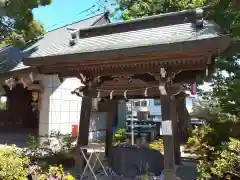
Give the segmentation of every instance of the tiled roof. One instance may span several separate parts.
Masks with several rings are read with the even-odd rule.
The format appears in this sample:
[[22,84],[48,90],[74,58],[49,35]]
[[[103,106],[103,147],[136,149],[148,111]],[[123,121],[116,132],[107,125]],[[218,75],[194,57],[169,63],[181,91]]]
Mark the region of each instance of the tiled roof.
[[40,55],[43,54],[52,54],[57,51],[62,50],[66,47],[70,38],[70,30],[68,29],[79,29],[88,27],[94,25],[99,21],[104,18],[105,18],[105,14],[100,14],[93,17],[79,21],[51,31],[47,32],[43,37],[39,38],[39,40],[33,43],[23,50],[22,51],[18,48],[12,46],[4,47],[0,47],[0,74],[7,72],[15,71],[24,69],[29,67],[23,64],[22,59],[32,55],[36,53]]
[[[206,39],[211,38],[218,37],[218,33],[214,24],[205,22],[203,29],[196,28],[192,23],[179,24],[168,26],[159,27],[127,32],[110,34],[101,36],[97,36],[88,38],[80,39],[78,40],[77,44],[72,47],[68,46],[55,52],[55,54],[66,54],[83,53],[98,52],[116,50],[132,48],[139,47],[152,46],[162,44],[169,44],[179,42],[184,42],[189,41]],[[42,52],[41,56],[49,56],[48,52],[44,54]],[[33,54],[33,57],[39,55]]]
[[[71,60],[75,61],[82,60],[91,60],[114,56],[132,56],[137,55],[140,53],[178,51],[194,48],[198,49],[203,47],[193,47],[199,45],[191,42],[194,41],[205,44],[211,41],[211,48],[221,36],[216,26],[217,25],[211,22],[203,21],[203,14],[201,10],[197,9],[195,10],[189,10],[147,17],[131,21],[84,28],[79,30],[79,36],[76,42],[73,46],[69,46],[69,41],[66,41],[62,48],[55,48],[52,52],[48,51],[39,53],[37,52],[33,53],[28,58],[24,60],[24,63],[28,65],[37,65],[47,63],[54,59],[58,61],[67,61]],[[224,49],[223,40],[220,38],[219,42],[221,42],[215,46]],[[65,55],[69,55],[68,57],[60,58]],[[227,46],[228,42],[224,44]]]

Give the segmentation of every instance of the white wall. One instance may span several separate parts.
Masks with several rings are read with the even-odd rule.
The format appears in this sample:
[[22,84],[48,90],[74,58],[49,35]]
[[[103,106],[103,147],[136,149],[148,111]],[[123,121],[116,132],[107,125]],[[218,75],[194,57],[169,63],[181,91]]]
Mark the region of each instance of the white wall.
[[155,105],[154,103],[154,99],[149,99],[148,106],[149,104],[149,111],[151,115],[155,115],[160,116],[161,114],[161,105]]
[[44,75],[42,81],[43,79],[44,91],[42,97],[43,98],[42,103],[42,107],[40,115],[40,126],[39,131],[40,135],[48,134],[52,131],[58,131],[64,134],[71,133],[73,124],[78,124],[80,118],[81,98],[70,93],[78,86],[79,82],[77,78],[69,78],[65,79],[63,83],[60,83],[59,78],[55,75],[48,76]]
[[[42,82],[44,87],[44,91],[42,95],[42,106],[40,114],[39,133],[41,135],[49,135],[53,131],[59,132],[62,134],[70,134],[72,131],[72,125],[78,125],[80,120],[81,104],[82,98],[75,95],[70,92],[81,85],[79,80],[76,78],[69,78],[65,79],[63,83],[60,83],[59,79],[57,75],[43,75],[42,78]],[[91,132],[89,136],[90,140],[104,139],[105,135],[105,131],[97,131],[105,129],[106,125],[107,114],[100,112],[93,112],[91,116],[90,123],[90,131],[94,131],[96,132]]]

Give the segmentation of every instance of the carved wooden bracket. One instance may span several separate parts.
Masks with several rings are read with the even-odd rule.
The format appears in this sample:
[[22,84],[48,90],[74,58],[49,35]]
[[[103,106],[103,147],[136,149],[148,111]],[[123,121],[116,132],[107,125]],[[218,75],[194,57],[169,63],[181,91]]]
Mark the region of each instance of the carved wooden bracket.
[[80,74],[78,78],[80,79],[82,84],[84,84],[84,86],[81,86],[77,88],[73,91],[72,90],[72,94],[76,94],[76,95],[81,97],[88,96],[93,96],[96,90],[96,87],[100,85],[101,81],[100,76],[99,77],[95,77],[85,76],[82,74]]

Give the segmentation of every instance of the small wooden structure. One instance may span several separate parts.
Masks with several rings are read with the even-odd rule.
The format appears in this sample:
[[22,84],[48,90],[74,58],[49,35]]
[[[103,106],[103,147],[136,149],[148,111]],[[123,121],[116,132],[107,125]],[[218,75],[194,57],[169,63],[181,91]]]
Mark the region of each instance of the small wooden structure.
[[[81,117],[79,133],[77,145],[80,147],[88,144],[89,122],[93,98],[102,99],[107,100],[108,114],[106,143],[107,149],[111,146],[112,135],[110,129],[114,114],[112,103],[114,104],[116,100],[140,98],[154,98],[161,99],[162,117],[163,121],[168,120],[172,122],[173,135],[168,135],[164,136],[165,176],[165,180],[171,180],[175,178],[175,158],[178,164],[180,159],[179,131],[177,127],[182,125],[186,132],[188,127],[183,120],[188,115],[184,100],[186,87],[193,82],[209,74],[214,62],[214,56],[223,51],[229,46],[230,40],[228,36],[218,35],[215,24],[203,21],[202,10],[197,9],[148,17],[127,22],[121,23],[116,23],[92,27],[73,32],[69,41],[64,48],[58,49],[56,53],[44,56],[40,56],[37,51],[23,61],[25,65],[36,67],[40,73],[47,74],[58,74],[60,78],[65,77],[78,77],[85,86],[77,88],[74,92],[82,97]],[[77,165],[78,170],[81,170],[84,159],[79,157],[79,161]]]

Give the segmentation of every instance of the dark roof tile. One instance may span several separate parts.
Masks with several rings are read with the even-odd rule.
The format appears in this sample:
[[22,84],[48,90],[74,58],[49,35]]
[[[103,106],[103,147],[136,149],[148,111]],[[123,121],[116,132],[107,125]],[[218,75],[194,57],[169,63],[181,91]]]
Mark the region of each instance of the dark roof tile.
[[[116,33],[107,35],[92,37],[82,39],[78,39],[77,44],[71,47],[66,44],[65,48],[56,50],[55,51],[54,55],[62,55],[79,53],[80,54],[88,54],[92,57],[94,53],[91,52],[104,52],[108,53],[109,51],[116,50],[122,50],[131,48],[146,47],[157,45],[169,44],[174,43],[205,39],[219,37],[218,32],[214,23],[205,22],[202,29],[195,28],[197,27],[191,23],[187,23],[161,27],[145,29],[141,30],[125,32],[121,33]],[[31,58],[49,56],[53,55],[46,52],[41,54],[35,53],[31,54]],[[98,54],[95,55],[98,56]]]

